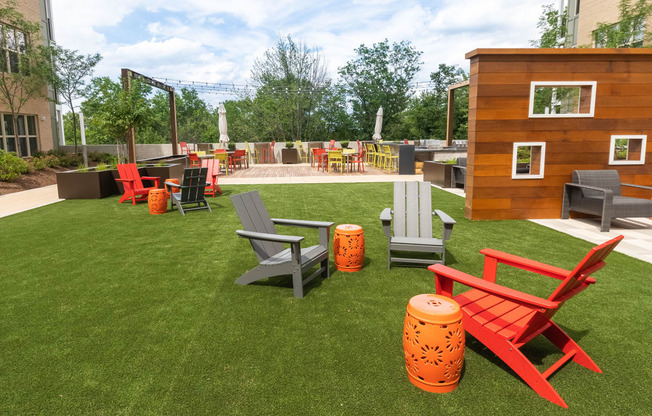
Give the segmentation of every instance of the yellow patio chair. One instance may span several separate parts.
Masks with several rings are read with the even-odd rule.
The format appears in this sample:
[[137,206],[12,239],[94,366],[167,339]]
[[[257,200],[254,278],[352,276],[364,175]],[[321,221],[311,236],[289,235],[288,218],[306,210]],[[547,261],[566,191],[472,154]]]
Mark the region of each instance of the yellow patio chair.
[[330,172],[331,166],[332,165],[334,164],[339,165],[340,172],[344,172],[344,167],[345,167],[343,154],[342,150],[329,150],[328,154],[328,158],[327,171]]
[[247,153],[247,156],[251,164],[252,159],[257,165],[259,163],[258,152],[254,145],[253,148],[248,145],[250,144],[246,141],[245,140],[245,144],[246,148],[245,149]]
[[378,169],[384,169],[385,165],[385,156],[384,151],[381,144],[377,144],[375,145],[376,151],[376,162],[375,164]]
[[228,154],[227,152],[222,150],[223,149],[217,149],[214,153],[214,159],[220,161],[220,166],[224,166],[225,168],[225,175],[228,175],[229,167],[228,158]]
[[376,167],[376,150],[374,145],[370,143],[366,143],[367,152],[366,150],[367,159],[366,161],[368,166]]
[[398,171],[398,155],[392,153],[391,146],[387,145],[383,145],[384,161],[384,168],[389,172],[394,170]]
[[306,146],[299,140],[295,142],[298,153],[298,154],[303,163],[308,163],[308,151]]

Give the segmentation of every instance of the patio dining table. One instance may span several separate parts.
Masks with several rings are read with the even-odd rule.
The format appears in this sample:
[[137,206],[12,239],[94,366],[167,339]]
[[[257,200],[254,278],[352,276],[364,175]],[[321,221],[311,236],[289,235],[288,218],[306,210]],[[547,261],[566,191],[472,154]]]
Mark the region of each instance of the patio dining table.
[[[359,153],[354,149],[350,149],[346,148],[348,149],[333,149],[336,150],[342,150],[342,154],[345,159],[346,172],[347,171],[349,172],[353,169],[349,167],[352,163],[351,158],[359,155]],[[331,149],[325,149],[325,154],[327,158],[327,156],[330,150]],[[324,167],[324,171],[326,169],[325,165]]]

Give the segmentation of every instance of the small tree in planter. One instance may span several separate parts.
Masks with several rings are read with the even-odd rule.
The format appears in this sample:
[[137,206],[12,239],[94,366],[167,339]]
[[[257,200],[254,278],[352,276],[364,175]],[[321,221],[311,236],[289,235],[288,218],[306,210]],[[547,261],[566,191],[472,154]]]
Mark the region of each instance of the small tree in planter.
[[286,149],[281,149],[282,163],[287,164],[298,163],[298,151],[294,147],[294,143],[291,141],[286,141],[285,146],[286,144]]

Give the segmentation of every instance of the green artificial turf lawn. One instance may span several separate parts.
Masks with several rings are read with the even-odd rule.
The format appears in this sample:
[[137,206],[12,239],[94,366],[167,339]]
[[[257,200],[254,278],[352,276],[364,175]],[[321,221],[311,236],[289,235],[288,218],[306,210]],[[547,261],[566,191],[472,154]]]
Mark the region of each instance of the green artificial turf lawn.
[[[387,272],[387,242],[378,217],[383,208],[391,207],[392,183],[371,184],[223,186],[225,194],[209,201],[213,210],[151,216],[146,205],[118,204],[118,197],[95,200],[71,200],[0,219],[0,414],[138,414],[244,414],[315,415],[488,414],[650,414],[650,311],[652,265],[615,252],[607,260],[607,267],[595,274],[598,283],[566,303],[554,319],[593,357],[604,373],[598,374],[571,362],[551,377],[551,382],[570,407],[567,411],[541,398],[481,344],[468,336],[464,368],[459,387],[449,394],[425,393],[408,382],[402,350],[402,330],[407,300],[420,293],[434,293],[434,275],[423,267],[395,266]],[[290,278],[275,278],[246,286],[234,284],[235,279],[258,263],[249,243],[234,234],[240,225],[228,195],[258,189],[272,217],[319,220],[360,224],[364,229],[366,245],[365,267],[358,273],[337,272],[331,256],[331,278],[312,281],[303,300],[293,298]],[[483,260],[478,250],[490,247],[569,269],[576,265],[593,245],[526,221],[466,221],[462,198],[433,189],[433,205],[458,220],[447,248],[447,265],[481,277]],[[547,297],[558,281],[500,266],[498,283]],[[548,366],[561,355],[548,343],[537,339],[524,349],[536,365]],[[279,227],[280,233],[306,235],[306,245],[317,241],[316,231]]]

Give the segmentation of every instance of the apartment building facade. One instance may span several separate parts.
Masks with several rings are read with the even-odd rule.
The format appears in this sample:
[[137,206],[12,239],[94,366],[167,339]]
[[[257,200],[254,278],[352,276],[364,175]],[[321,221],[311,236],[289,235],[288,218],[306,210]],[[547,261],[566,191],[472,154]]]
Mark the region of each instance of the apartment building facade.
[[[568,44],[572,47],[604,47],[595,41],[594,32],[600,23],[614,24],[619,22],[620,18],[620,0],[560,0],[560,11],[567,7],[568,15],[568,31],[567,38]],[[652,28],[652,16],[650,16],[645,23],[643,27],[638,28],[637,34],[629,45],[620,45],[626,47],[632,47],[649,46],[650,41],[644,39],[644,33]],[[631,0],[632,5],[637,0]]]
[[[58,119],[60,112],[60,107],[53,102],[42,98],[29,100],[22,108],[17,121],[17,131],[14,131],[11,113],[7,106],[0,102],[0,149],[7,151],[16,152],[18,148],[17,143],[20,142],[21,154],[18,156],[29,156],[38,151],[47,151],[57,147],[60,135],[60,129]],[[0,70],[7,71],[17,70],[20,54],[26,42],[30,41],[22,32],[4,22],[0,22],[2,28],[0,32],[1,39],[0,50],[3,66]],[[46,44],[53,40],[52,11],[50,0],[19,0],[16,5],[16,9],[27,19],[41,24],[41,41]],[[51,101],[55,96],[55,91],[47,86],[47,94]]]

